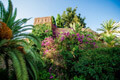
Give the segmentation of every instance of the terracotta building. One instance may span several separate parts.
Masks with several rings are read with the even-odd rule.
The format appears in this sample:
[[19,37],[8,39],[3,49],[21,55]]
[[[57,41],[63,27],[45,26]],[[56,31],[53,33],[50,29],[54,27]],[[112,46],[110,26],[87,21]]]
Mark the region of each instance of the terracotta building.
[[51,16],[47,16],[49,17],[39,17],[34,19],[34,25],[40,24],[44,24],[52,26],[52,20]]

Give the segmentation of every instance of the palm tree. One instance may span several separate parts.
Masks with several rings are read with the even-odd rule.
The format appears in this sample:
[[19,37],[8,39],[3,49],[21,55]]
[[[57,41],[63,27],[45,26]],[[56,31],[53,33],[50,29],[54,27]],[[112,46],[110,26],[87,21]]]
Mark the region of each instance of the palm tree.
[[105,22],[102,24],[101,23],[102,27],[103,28],[99,28],[96,30],[104,32],[101,34],[107,34],[108,35],[112,33],[118,33],[120,32],[116,30],[120,27],[118,26],[113,25],[115,24],[115,20],[114,22],[111,18],[110,20]]
[[[25,31],[30,30],[32,29],[32,25],[23,25],[30,19],[24,18],[25,19],[20,19],[16,20],[17,10],[16,8],[13,13],[13,6],[11,0],[8,0],[8,9],[5,9],[5,8],[2,2],[0,0],[0,56],[4,59],[6,67],[7,72],[8,74],[7,78],[8,80],[9,72],[9,65],[12,65],[15,73],[16,75],[17,80],[29,80],[29,77],[27,76],[33,76],[31,77],[35,80],[37,80],[39,76],[38,75],[38,70],[36,62],[37,63],[41,61],[40,55],[39,55],[33,50],[31,46],[28,45],[30,44],[23,39],[27,38],[31,40],[40,48],[40,42],[36,37],[31,34],[25,33]],[[13,63],[9,63],[10,60]]]
[[102,28],[97,29],[98,31],[102,31],[100,38],[101,38],[106,42],[109,47],[114,47],[114,46],[116,42],[115,43],[116,39],[115,41],[116,37],[115,39],[116,36],[112,33],[119,33],[119,31],[117,29],[120,27],[116,25],[115,24],[115,20],[114,22],[111,18],[109,21],[107,21],[100,25],[102,25]]

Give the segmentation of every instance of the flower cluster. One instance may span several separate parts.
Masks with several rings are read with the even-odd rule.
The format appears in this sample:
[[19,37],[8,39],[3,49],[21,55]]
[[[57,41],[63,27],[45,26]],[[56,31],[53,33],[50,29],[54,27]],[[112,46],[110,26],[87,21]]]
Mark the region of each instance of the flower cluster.
[[70,35],[70,33],[68,32],[66,33],[62,33],[61,36],[61,41],[62,41],[66,38],[64,37],[69,37]]
[[57,53],[56,48],[55,42],[52,37],[47,37],[49,38],[45,38],[42,42],[41,47],[42,45],[43,55],[44,55],[49,58],[52,58],[55,53]]
[[45,34],[46,33],[50,30],[45,30]]
[[[58,40],[59,39],[60,44],[63,44],[60,46],[63,46],[64,48],[64,46],[68,48],[68,49],[72,48],[71,49],[75,46],[79,46],[80,49],[85,49],[94,48],[98,47],[96,45],[95,39],[94,41],[94,37],[93,39],[92,36],[89,34],[86,35],[77,33],[75,32],[72,34],[71,35],[68,31],[67,33],[63,33],[59,36]],[[71,46],[71,47],[70,48],[70,46]]]

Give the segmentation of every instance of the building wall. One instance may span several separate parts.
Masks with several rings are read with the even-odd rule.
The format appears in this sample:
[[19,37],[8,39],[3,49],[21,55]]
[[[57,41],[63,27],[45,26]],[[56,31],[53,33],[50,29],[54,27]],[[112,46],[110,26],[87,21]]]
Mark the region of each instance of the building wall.
[[46,24],[51,26],[52,24],[52,20],[51,16],[47,17],[39,17],[34,19],[34,25],[41,24]]

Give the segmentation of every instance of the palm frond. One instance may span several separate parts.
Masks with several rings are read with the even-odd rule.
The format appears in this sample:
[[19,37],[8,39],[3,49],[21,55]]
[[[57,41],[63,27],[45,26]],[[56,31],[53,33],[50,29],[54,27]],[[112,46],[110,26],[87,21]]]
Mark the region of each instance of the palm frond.
[[15,52],[9,51],[9,54],[13,64],[15,71],[17,80],[21,80],[22,78],[22,73],[20,65],[20,63],[17,57],[14,53]]
[[41,48],[40,40],[35,36],[31,34],[28,34],[23,33],[16,35],[14,39],[18,38],[16,39],[20,38],[24,39],[22,38],[27,38],[31,40],[36,44],[38,48]]
[[13,37],[15,35],[19,35],[20,33],[24,33],[25,31],[32,30],[32,28],[23,28],[25,29],[17,30],[19,31],[15,30],[13,32]]
[[7,23],[10,25],[8,25],[10,29],[15,21],[17,14],[17,9],[16,7],[13,15],[12,14],[10,21]]
[[[4,55],[9,55],[8,60],[9,58],[13,61],[12,62],[15,72],[17,80],[26,80],[30,79],[28,77],[28,72],[27,72],[28,70],[30,74],[31,72],[31,74],[33,78],[33,79],[37,80],[39,79],[38,72],[39,74],[37,67],[37,62],[40,62],[42,66],[42,63],[43,65],[40,55],[36,53],[36,51],[32,49],[32,45],[31,47],[28,42],[23,39],[27,38],[31,40],[36,44],[39,49],[41,46],[39,39],[31,34],[24,33],[25,31],[30,30],[32,29],[33,25],[24,25],[30,18],[27,19],[27,18],[15,20],[17,13],[17,9],[15,9],[14,13],[13,10],[13,6],[11,0],[8,0],[8,9],[6,10],[2,2],[0,0],[0,19],[7,24],[7,26],[11,29],[13,34],[13,38],[9,40],[0,40],[0,48],[1,48]],[[21,50],[20,52],[17,48],[19,47],[22,46],[26,54],[23,54]],[[29,64],[29,66],[27,65],[25,64]],[[5,47],[2,47],[3,46]]]
[[16,26],[12,29],[13,33],[20,30],[27,28],[32,28],[34,26],[32,25],[26,25],[24,26]]
[[119,28],[119,26],[114,26],[115,22],[114,20],[110,19],[109,21],[103,22],[104,23],[100,25],[102,25],[102,28],[96,30],[101,31],[103,31],[103,33],[111,34],[109,33],[113,32],[111,33],[117,32],[119,32],[115,30]]
[[22,53],[19,51],[14,49],[9,51],[10,57],[12,60],[13,64],[16,74],[17,80],[28,80],[28,75],[26,65],[24,60],[23,57]]
[[101,31],[105,32],[105,30],[103,29],[98,28],[97,31]]
[[19,26],[20,27],[24,24],[29,20],[31,19],[29,18],[30,19],[25,18],[23,19],[19,19],[12,24],[11,29],[15,29],[14,28]]
[[5,40],[0,40],[0,47],[4,46],[3,45],[9,41],[10,40],[3,39]]
[[[13,7],[11,0],[9,0],[8,3],[9,4],[8,7],[8,12],[7,10],[6,14],[7,12],[6,19],[5,23],[8,24],[8,21],[9,22],[12,15]],[[8,25],[8,26],[9,26],[10,25]]]
[[112,30],[111,33],[120,33],[120,31]]
[[0,0],[0,18],[3,19],[6,13],[4,12],[6,11],[4,6],[2,2]]
[[25,54],[26,60],[27,64],[28,62],[27,67],[29,65],[31,67],[28,67],[29,72],[31,75],[31,77],[32,75],[34,80],[38,80],[39,75],[38,74],[39,69],[38,69],[36,64],[34,63],[36,63],[32,57],[32,55],[31,57],[28,53],[26,56]]

